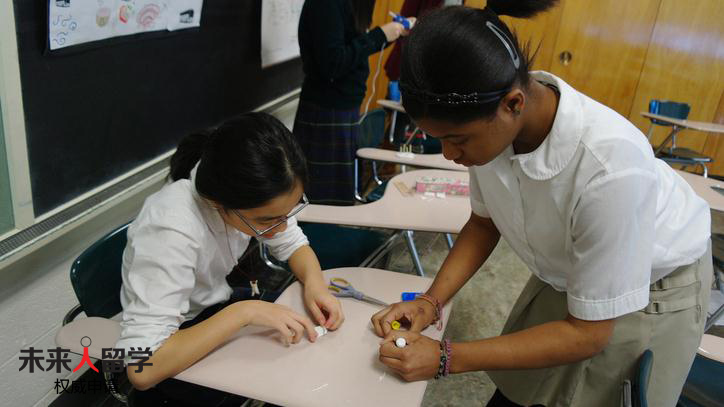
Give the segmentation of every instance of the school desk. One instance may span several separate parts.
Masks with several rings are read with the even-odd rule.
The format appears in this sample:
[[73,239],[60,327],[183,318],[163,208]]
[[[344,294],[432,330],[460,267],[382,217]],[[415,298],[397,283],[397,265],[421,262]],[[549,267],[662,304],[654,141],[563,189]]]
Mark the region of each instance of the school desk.
[[702,176],[679,170],[675,170],[681,177],[685,179],[695,192],[708,203],[711,209],[718,211],[724,211],[724,181],[720,181],[712,178],[706,178]]
[[[722,124],[694,121],[679,119],[647,112],[641,112],[641,115],[647,118],[672,126],[669,135],[657,146],[653,149],[657,156],[681,130],[687,129],[705,132],[710,132],[724,134],[724,125]],[[698,165],[702,167],[705,178],[708,171],[706,163],[712,161],[707,157],[701,156],[696,153],[695,156],[691,156],[689,151],[681,151],[683,157],[679,160],[670,159],[672,163],[688,165]],[[706,158],[706,161],[693,158]]]
[[394,143],[394,131],[397,119],[398,113],[405,113],[405,110],[401,103],[396,101],[384,99],[379,99],[377,102],[379,105],[389,109],[392,111],[391,122],[389,133],[389,139],[390,143]]
[[379,161],[425,168],[439,169],[457,171],[467,171],[466,167],[444,158],[442,154],[412,154],[411,158],[404,156],[400,156],[398,152],[390,150],[375,148],[359,148],[356,153],[358,157],[374,161]]
[[[278,340],[278,334],[268,328],[246,327],[226,343],[178,375],[177,379],[267,402],[290,407],[387,406],[403,407],[420,405],[427,385],[425,381],[407,383],[378,360],[379,338],[373,333],[370,319],[381,307],[349,298],[341,298],[346,322],[336,331],[331,331],[313,343],[304,338],[300,343],[286,347]],[[341,268],[324,271],[325,279],[340,277],[349,281],[356,289],[388,303],[398,302],[402,291],[425,291],[431,283],[430,279],[406,274],[366,268]],[[302,286],[297,282],[285,290],[276,302],[303,313]],[[423,333],[439,341],[443,333],[432,326]],[[444,308],[443,325],[447,322],[450,312],[450,304]]]
[[[371,203],[353,206],[309,205],[296,216],[298,220],[303,222],[333,224],[389,229],[401,231],[391,237],[393,239],[402,235],[406,241],[414,265],[419,275],[424,275],[417,251],[413,239],[413,231],[420,231],[450,234],[459,232],[470,217],[471,208],[468,196],[448,196],[444,198],[434,198],[415,193],[407,197],[397,188],[397,183],[414,188],[416,179],[423,176],[444,177],[469,182],[468,172],[425,169],[406,172],[397,175],[390,180],[381,199]],[[448,239],[448,247],[453,243]]]

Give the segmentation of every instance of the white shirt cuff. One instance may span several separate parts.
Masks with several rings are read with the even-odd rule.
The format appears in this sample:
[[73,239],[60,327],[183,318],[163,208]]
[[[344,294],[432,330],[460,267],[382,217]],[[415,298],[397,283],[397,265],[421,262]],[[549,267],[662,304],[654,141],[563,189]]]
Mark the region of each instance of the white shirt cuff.
[[612,299],[594,300],[589,300],[578,298],[567,292],[567,300],[569,313],[578,319],[590,321],[595,321],[611,319],[630,313],[638,311],[646,307],[649,301],[649,294],[650,286],[645,286]]

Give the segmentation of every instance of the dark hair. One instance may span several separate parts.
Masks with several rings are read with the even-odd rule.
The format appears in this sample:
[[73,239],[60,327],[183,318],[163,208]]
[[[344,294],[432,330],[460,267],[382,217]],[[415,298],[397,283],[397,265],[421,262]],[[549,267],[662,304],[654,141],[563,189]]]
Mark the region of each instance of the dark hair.
[[356,30],[360,33],[365,33],[370,26],[372,21],[372,17],[375,5],[375,0],[348,0],[349,4],[351,8]]
[[400,80],[403,106],[412,118],[431,118],[441,120],[464,122],[493,115],[502,97],[516,84],[524,88],[529,82],[528,72],[531,60],[528,54],[528,47],[520,47],[516,36],[498,16],[530,17],[553,6],[557,0],[488,0],[488,6],[483,10],[460,6],[452,6],[430,11],[420,19],[412,31],[403,49]]
[[171,160],[169,177],[174,181],[189,177],[194,166],[199,163],[195,179],[195,186],[200,195],[215,202],[228,209],[246,209],[259,207],[276,197],[291,190],[297,181],[307,186],[307,172],[306,161],[302,152],[289,130],[277,119],[266,113],[246,113],[225,122],[209,132],[192,134],[182,140]]

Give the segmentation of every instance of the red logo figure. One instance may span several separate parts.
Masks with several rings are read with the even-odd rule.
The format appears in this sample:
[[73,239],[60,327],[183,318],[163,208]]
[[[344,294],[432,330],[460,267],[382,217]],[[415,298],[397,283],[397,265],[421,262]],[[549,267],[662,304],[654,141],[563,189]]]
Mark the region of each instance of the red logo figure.
[[[84,336],[80,341],[82,347],[83,346],[83,355],[82,359],[77,367],[72,371],[75,372],[80,369],[82,365],[87,364],[92,369],[97,372],[99,371],[93,364],[90,359],[88,347],[91,345],[92,341],[88,336]],[[88,340],[88,346],[83,345],[83,340],[87,338]]]

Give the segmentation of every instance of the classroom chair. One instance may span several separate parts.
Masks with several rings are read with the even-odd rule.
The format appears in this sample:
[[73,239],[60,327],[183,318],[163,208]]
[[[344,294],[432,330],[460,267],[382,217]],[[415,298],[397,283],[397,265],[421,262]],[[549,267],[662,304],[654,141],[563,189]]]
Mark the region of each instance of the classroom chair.
[[724,338],[704,333],[701,344],[697,353],[676,407],[724,407]]
[[[651,118],[651,124],[646,137],[650,139],[655,125],[671,127],[672,129],[668,137],[655,150],[656,156],[669,163],[682,165],[684,169],[690,165],[702,167],[704,177],[708,177],[708,169],[706,164],[713,162],[712,158],[699,153],[693,150],[676,146],[676,136],[683,129],[675,125],[655,119]],[[652,99],[649,104],[649,113],[660,115],[682,120],[687,119],[691,107],[686,103],[682,103]],[[671,145],[667,148],[668,140],[671,140]]]
[[[385,111],[379,108],[368,111],[361,121],[357,144],[357,149],[368,147],[378,147],[382,142],[384,134]],[[360,190],[360,169],[359,158],[355,157],[354,163],[355,181],[355,199],[361,202],[368,202],[366,197],[362,197]],[[383,182],[379,178],[377,172],[377,166],[375,161],[371,161],[372,175],[371,179],[364,183],[364,187],[372,180],[376,181],[379,189]]]
[[[322,270],[345,267],[372,267],[380,263],[388,253],[397,239],[397,234],[390,235],[376,230],[347,227],[329,224],[323,224],[299,222],[300,227],[310,242],[310,246],[318,257]],[[290,274],[288,279],[279,287],[278,291],[282,290],[294,281],[294,277],[288,267],[284,267],[271,260],[266,246],[262,244],[260,253],[265,263],[270,267],[276,270],[284,270]]]
[[649,381],[653,364],[653,352],[647,348],[638,359],[635,374],[632,380],[624,380],[622,388],[621,407],[648,407],[647,394]]
[[[82,340],[87,336],[91,341],[88,349],[89,357],[98,360],[102,358],[101,348],[113,348],[121,332],[119,321],[110,319],[122,311],[120,299],[122,257],[127,241],[126,235],[128,224],[124,224],[107,234],[81,253],[71,266],[70,275],[71,283],[79,303],[67,313],[63,320],[63,325],[54,339],[57,345],[78,354],[84,354],[83,346],[89,344],[87,340],[82,344]],[[108,389],[113,396],[124,405],[128,405],[128,397],[116,389],[113,373],[103,372],[103,376]],[[81,313],[86,313],[86,318],[75,319]]]

